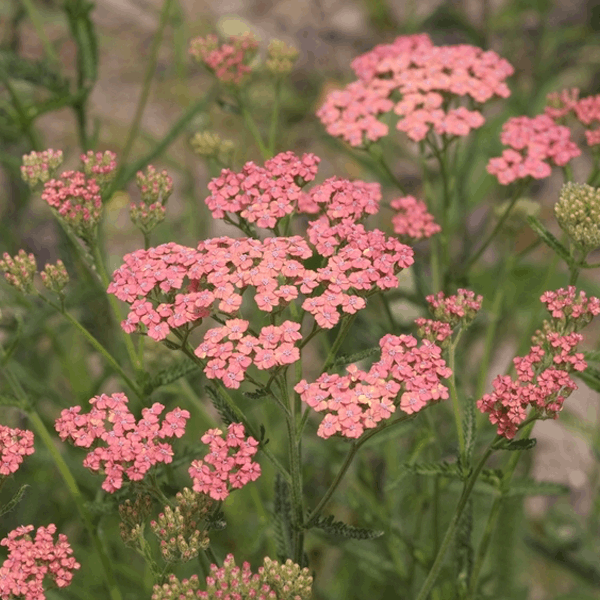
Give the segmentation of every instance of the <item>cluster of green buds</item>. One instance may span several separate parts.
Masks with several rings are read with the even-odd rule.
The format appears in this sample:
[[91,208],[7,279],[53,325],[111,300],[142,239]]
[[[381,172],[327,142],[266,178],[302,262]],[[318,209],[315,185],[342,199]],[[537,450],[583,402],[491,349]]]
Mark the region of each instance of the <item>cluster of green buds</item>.
[[12,258],[8,253],[4,253],[3,258],[0,262],[0,270],[5,271],[5,278],[8,283],[22,293],[27,294],[31,294],[35,292],[33,284],[34,279],[37,269],[35,258],[33,254],[28,254],[22,249]]
[[298,49],[280,40],[275,39],[269,42],[267,59],[265,63],[265,67],[270,74],[275,77],[284,77],[290,74],[299,55]]
[[197,591],[199,587],[199,579],[197,575],[192,575],[191,579],[184,579],[180,581],[173,573],[168,577],[168,582],[162,585],[155,585],[153,589],[151,600],[189,600],[197,598]]
[[81,156],[81,160],[83,164],[84,173],[89,177],[95,179],[97,185],[104,191],[116,175],[116,154],[110,151],[100,152],[95,153],[91,150]]
[[264,566],[258,569],[259,574],[276,593],[278,599],[285,600],[306,600],[311,597],[312,583],[314,581],[307,568],[302,569],[289,558],[283,565],[265,556],[264,561]]
[[137,548],[142,537],[145,521],[149,517],[152,507],[152,500],[150,496],[146,494],[144,495],[138,495],[133,503],[128,499],[122,504],[118,508],[121,520],[120,525],[120,531],[121,537],[124,543],[131,547]]
[[40,273],[43,284],[47,289],[57,294],[62,300],[64,297],[64,289],[69,281],[69,277],[63,262],[59,259],[56,264],[57,265],[46,264],[45,269]]
[[[528,223],[527,216],[537,217],[540,212],[540,204],[528,198],[524,197],[517,199],[509,215],[503,224],[503,230],[510,234],[515,234]],[[495,217],[499,220],[509,207],[511,201],[508,200],[495,207],[494,211]]]
[[579,249],[586,255],[593,250],[600,247],[600,189],[592,187],[586,184],[580,184],[569,182],[562,187],[559,200],[555,206],[555,215],[560,226]]
[[166,561],[171,562],[179,561],[183,562],[188,561],[198,555],[199,551],[208,548],[210,542],[207,533],[207,528],[200,525],[205,522],[208,514],[214,503],[212,499],[204,494],[200,494],[192,491],[188,487],[176,495],[177,506],[173,509],[169,506],[165,507],[164,512],[159,514],[158,521],[151,521],[150,526],[155,535],[160,539],[161,551]]
[[194,153],[203,158],[213,158],[225,166],[230,166],[235,146],[233,142],[229,140],[224,140],[215,132],[204,131],[196,133],[190,141]]
[[130,217],[133,223],[141,230],[144,235],[148,235],[154,228],[164,220],[166,211],[165,205],[172,192],[173,184],[172,178],[167,174],[166,169],[159,173],[152,165],[148,165],[145,173],[141,171],[137,173],[136,182],[142,196],[142,200],[140,204],[131,203],[130,208]]
[[42,184],[53,178],[57,170],[63,161],[63,154],[61,150],[57,151],[50,149],[40,152],[32,152],[28,155],[23,155],[23,164],[21,167],[21,172],[22,178],[32,190],[36,187],[38,183]]

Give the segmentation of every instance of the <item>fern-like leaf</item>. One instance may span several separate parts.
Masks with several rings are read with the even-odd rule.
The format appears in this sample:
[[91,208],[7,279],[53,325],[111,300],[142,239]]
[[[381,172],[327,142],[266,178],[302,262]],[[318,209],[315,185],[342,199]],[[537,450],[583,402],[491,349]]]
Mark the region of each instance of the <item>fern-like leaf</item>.
[[384,535],[384,531],[358,527],[346,524],[340,521],[335,521],[333,515],[326,517],[318,517],[312,522],[312,526],[320,529],[329,534],[343,537],[349,539],[375,539]]

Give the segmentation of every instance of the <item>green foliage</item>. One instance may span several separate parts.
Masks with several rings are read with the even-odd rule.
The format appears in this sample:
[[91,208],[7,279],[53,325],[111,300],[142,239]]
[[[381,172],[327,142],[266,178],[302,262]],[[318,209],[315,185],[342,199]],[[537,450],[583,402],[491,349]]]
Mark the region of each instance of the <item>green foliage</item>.
[[238,418],[227,403],[223,398],[218,388],[208,384],[205,389],[213,405],[218,412],[226,426],[238,421]]
[[537,440],[534,438],[524,438],[526,439],[511,440],[506,442],[504,441],[500,441],[495,448],[503,450],[515,451],[529,450],[536,446]]
[[353,354],[349,355],[342,355],[337,358],[333,363],[332,367],[340,366],[344,366],[358,362],[376,355],[381,352],[381,348],[378,345],[377,347],[369,348]]
[[149,378],[144,387],[144,394],[149,395],[155,390],[160,387],[174,382],[181,378],[198,370],[198,366],[190,358],[186,358],[173,365],[161,370],[153,376]]
[[359,539],[363,540],[370,539],[375,539],[384,535],[384,531],[358,527],[346,524],[340,521],[335,521],[333,515],[326,517],[319,516],[312,522],[312,526],[322,530],[329,534],[342,537],[349,539]]
[[534,231],[548,247],[549,247],[569,265],[573,262],[569,252],[553,234],[534,216],[528,216],[527,219],[531,227]]
[[26,488],[31,487],[27,484],[23,484],[19,489],[14,495],[9,502],[3,505],[0,505],[0,517],[5,515],[14,509],[23,498]]
[[289,486],[278,472],[275,478],[273,515],[273,523],[278,556],[278,561],[283,562],[288,558],[292,556],[292,535],[291,512],[291,505],[289,497]]

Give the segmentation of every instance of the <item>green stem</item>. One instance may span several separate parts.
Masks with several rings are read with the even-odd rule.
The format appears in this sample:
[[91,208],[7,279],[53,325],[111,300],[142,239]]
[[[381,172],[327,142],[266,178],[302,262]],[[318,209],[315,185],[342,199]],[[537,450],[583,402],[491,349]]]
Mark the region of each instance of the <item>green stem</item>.
[[[382,151],[375,153],[372,152],[370,153],[376,157],[378,163],[381,167],[387,176],[394,185],[399,189],[402,194],[406,195],[406,191],[404,187],[399,180],[394,174],[384,159]],[[373,144],[370,149],[375,147]]]
[[[131,337],[122,330],[120,326],[123,318],[117,298],[112,294],[108,294],[108,300],[110,305],[117,320],[118,327],[123,339],[131,362],[136,370],[140,370],[140,363],[134,346]],[[100,250],[99,243],[94,243],[92,250],[95,265],[102,282],[105,290],[108,288],[110,282],[104,266],[104,262]]]
[[462,327],[458,332],[455,339],[450,346],[449,351],[449,367],[452,373],[449,379],[449,388],[457,430],[461,460],[465,459],[466,448],[465,443],[464,433],[462,425],[462,413],[458,396],[455,375],[455,352],[463,332]]
[[331,348],[323,365],[322,372],[323,374],[332,365],[339,350],[353,323],[358,313],[354,313],[345,319]]
[[506,289],[505,282],[512,270],[516,260],[516,253],[511,253],[505,261],[498,281],[497,282],[495,295],[490,313],[491,313],[490,321],[487,328],[484,346],[484,351],[481,359],[481,363],[476,394],[476,398],[481,398],[485,390],[485,386],[487,378],[492,350],[496,342],[495,338],[497,326],[499,321]]
[[362,445],[378,433],[388,428],[414,418],[414,415],[405,415],[391,422],[384,423],[384,425],[370,431],[363,435],[360,439],[353,442],[337,474],[324,495],[314,510],[310,513],[305,522],[305,528],[309,528],[313,524],[337,488],[348,469],[354,457]]
[[131,151],[139,130],[143,113],[149,96],[151,84],[155,73],[158,58],[158,54],[162,41],[164,31],[168,21],[169,12],[171,8],[172,0],[165,0],[162,7],[158,26],[151,45],[149,61],[146,70],[141,92],[133,119],[120,160],[120,166],[116,176],[120,176]]
[[275,93],[270,125],[268,150],[272,157],[275,153],[277,135],[277,131],[279,119],[279,115],[281,95],[281,80],[277,79],[274,85],[274,91]]
[[523,182],[517,187],[513,196],[508,206],[498,221],[492,232],[480,247],[476,253],[470,258],[465,266],[462,270],[462,274],[466,274],[482,255],[507,220],[512,209],[521,195],[524,186]]
[[[36,433],[42,440],[69,490],[79,513],[90,536],[95,550],[100,560],[105,581],[111,600],[123,600],[116,582],[111,562],[106,549],[101,542],[93,525],[82,494],[67,464],[60,453],[53,439],[41,418],[32,406],[26,394],[18,380],[6,365],[4,371],[6,376],[15,394],[22,404],[31,422]],[[0,347],[0,351],[4,356],[4,351]]]
[[[469,586],[469,598],[475,598],[478,580],[495,529],[502,505],[506,497],[505,494],[508,489],[509,484],[513,476],[522,451],[512,452],[502,479],[501,495],[494,500],[475,559]],[[530,422],[523,430],[522,438],[529,438],[535,423],[536,422]]]
[[7,90],[16,111],[19,117],[21,128],[23,132],[29,140],[31,146],[35,151],[39,151],[41,147],[34,130],[33,129],[31,120],[24,105],[23,105],[17,92],[14,88],[7,73],[0,66],[0,80]]
[[503,437],[497,435],[488,447],[467,481],[465,485],[454,514],[443,540],[434,562],[416,600],[426,600],[432,588],[436,581],[443,564],[447,550],[454,537],[456,529],[479,474],[494,450],[493,445]]
[[54,49],[45,33],[40,15],[32,0],[21,0],[24,6],[36,32],[38,38],[42,44],[47,61],[53,65],[59,64],[59,59]]
[[264,160],[271,158],[271,153],[264,144],[261,134],[251,114],[248,110],[245,103],[240,96],[238,99],[241,112],[245,123],[248,129],[255,141]]

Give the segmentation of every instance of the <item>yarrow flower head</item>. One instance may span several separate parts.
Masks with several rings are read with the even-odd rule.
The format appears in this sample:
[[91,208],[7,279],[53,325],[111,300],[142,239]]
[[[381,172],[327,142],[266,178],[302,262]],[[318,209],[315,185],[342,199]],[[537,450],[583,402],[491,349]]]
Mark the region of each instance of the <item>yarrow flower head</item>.
[[34,453],[34,436],[31,431],[0,425],[0,480],[4,477],[16,472],[23,461],[23,457]]
[[53,537],[57,529],[53,523],[45,527],[38,527],[34,539],[30,534],[34,529],[33,525],[21,526],[9,533],[0,543],[8,549],[8,557],[0,568],[0,598],[8,600],[22,596],[28,600],[45,600],[44,581],[47,576],[52,578],[57,587],[62,588],[67,587],[72,581],[73,571],[79,569],[80,565],[72,555],[73,551],[65,535],[59,533],[57,543]]
[[189,51],[194,58],[205,65],[217,78],[222,83],[239,86],[246,82],[248,74],[252,71],[250,63],[255,54],[258,47],[258,41],[252,33],[248,32],[239,36],[230,36],[227,43],[220,45],[217,36],[212,34],[204,38],[199,37],[192,40]]
[[317,114],[329,134],[341,137],[352,146],[362,146],[388,135],[388,126],[377,117],[393,110],[400,118],[396,127],[414,141],[423,140],[430,131],[451,136],[464,136],[485,122],[480,110],[471,110],[456,104],[465,96],[478,107],[495,95],[506,98],[511,94],[504,81],[515,71],[510,64],[492,51],[485,51],[469,45],[435,46],[427,34],[398,37],[392,44],[379,45],[369,52],[353,60],[352,67],[359,79],[340,90],[330,93]]
[[37,268],[35,258],[33,254],[28,254],[22,249],[12,258],[8,253],[4,253],[1,261],[0,259],[0,270],[6,271],[4,276],[8,284],[14,287],[23,294],[31,294],[35,292],[33,283]]
[[252,573],[249,562],[244,562],[241,568],[236,565],[234,555],[230,554],[225,557],[222,568],[212,563],[210,573],[206,578],[206,590],[199,590],[200,583],[196,575],[180,581],[173,574],[163,586],[154,585],[152,600],[179,600],[183,598],[198,598],[204,600],[239,600],[247,598],[258,600],[309,600],[312,595],[312,585],[313,579],[307,568],[302,568],[288,559],[283,565],[267,556],[257,573]]
[[592,187],[586,184],[580,184],[569,182],[562,187],[559,200],[554,209],[557,220],[561,228],[585,255],[600,246],[600,189]]
[[441,231],[441,227],[434,221],[434,217],[428,211],[424,202],[416,199],[412,196],[407,196],[394,199],[389,206],[397,212],[392,218],[392,224],[395,233],[399,235],[401,239],[407,241],[411,240],[416,241],[428,238]]
[[380,340],[381,357],[368,372],[359,370],[354,364],[347,368],[348,375],[323,374],[315,382],[310,384],[303,380],[294,388],[304,402],[318,412],[327,412],[316,434],[325,439],[336,434],[349,438],[359,438],[365,430],[376,427],[378,422],[391,416],[399,405],[401,410],[408,414],[418,412],[428,404],[448,398],[448,389],[440,383],[440,378],[448,378],[452,373],[441,356],[441,348],[426,340],[419,346],[415,337],[404,335],[399,336],[387,335]]
[[33,189],[40,183],[45,183],[51,179],[63,161],[63,152],[60,150],[56,151],[51,149],[40,152],[33,151],[28,155],[22,156],[23,164],[20,169],[23,180]]
[[235,148],[234,143],[230,140],[223,140],[218,133],[207,131],[203,131],[195,134],[190,141],[194,153],[201,157],[208,158],[215,158],[225,165],[229,165]]
[[[591,96],[580,99],[579,96],[580,91],[577,87],[572,89],[548,94],[547,99],[547,105],[545,109],[545,114],[557,121],[565,122],[567,116],[573,113],[575,117],[581,124],[585,126],[585,134],[588,145],[593,146],[600,144],[600,95]],[[594,124],[596,127],[589,127]]]
[[81,414],[81,406],[76,406],[63,410],[60,417],[56,420],[55,428],[62,440],[71,439],[76,447],[90,448],[94,443],[105,442],[103,446],[99,445],[87,455],[83,465],[93,471],[101,471],[107,476],[101,487],[106,491],[112,493],[121,488],[125,475],[131,481],[142,480],[147,471],[156,464],[162,462],[166,464],[172,462],[173,452],[171,445],[157,440],[174,437],[180,438],[184,435],[186,423],[190,415],[188,411],[176,408],[165,415],[161,425],[158,418],[164,410],[165,406],[157,402],[150,407],[142,408],[142,417],[137,424],[134,416],[127,407],[128,399],[123,393],[116,393],[111,396],[103,394],[90,400],[93,409],[87,414]]
[[506,185],[516,180],[531,177],[535,179],[542,179],[551,175],[551,162],[558,166],[565,166],[571,159],[580,155],[581,151],[570,137],[570,131],[568,127],[556,124],[552,118],[544,114],[532,118],[524,116],[510,118],[504,123],[501,135],[501,142],[510,148],[503,151],[502,156],[490,159],[487,166],[488,173],[496,176],[500,184]]
[[45,183],[41,196],[73,232],[90,247],[96,241],[98,225],[100,221],[102,210],[102,201],[100,193],[100,188],[95,179],[87,179],[83,172],[67,171],[61,174],[60,179],[53,179]]
[[188,471],[193,481],[193,491],[205,494],[218,501],[225,500],[233,489],[240,489],[251,481],[255,481],[261,474],[260,465],[252,460],[258,449],[258,441],[250,436],[246,436],[243,424],[239,423],[230,423],[224,438],[221,429],[210,429],[201,437],[201,441],[209,446],[209,453],[201,460],[194,460]]
[[481,412],[490,414],[490,423],[497,425],[497,433],[509,439],[514,437],[520,424],[526,419],[528,407],[534,408],[539,418],[557,418],[565,400],[578,387],[569,374],[573,371],[583,371],[587,366],[582,353],[575,352],[583,336],[576,332],[590,322],[591,318],[600,313],[600,300],[594,297],[588,298],[582,291],[577,298],[575,287],[571,286],[567,289],[545,292],[540,298],[552,315],[552,320],[544,322],[544,326],[532,339],[534,345],[526,356],[514,358],[518,378],[514,380],[509,376],[498,376],[493,382],[494,391],[477,401],[477,406]]

